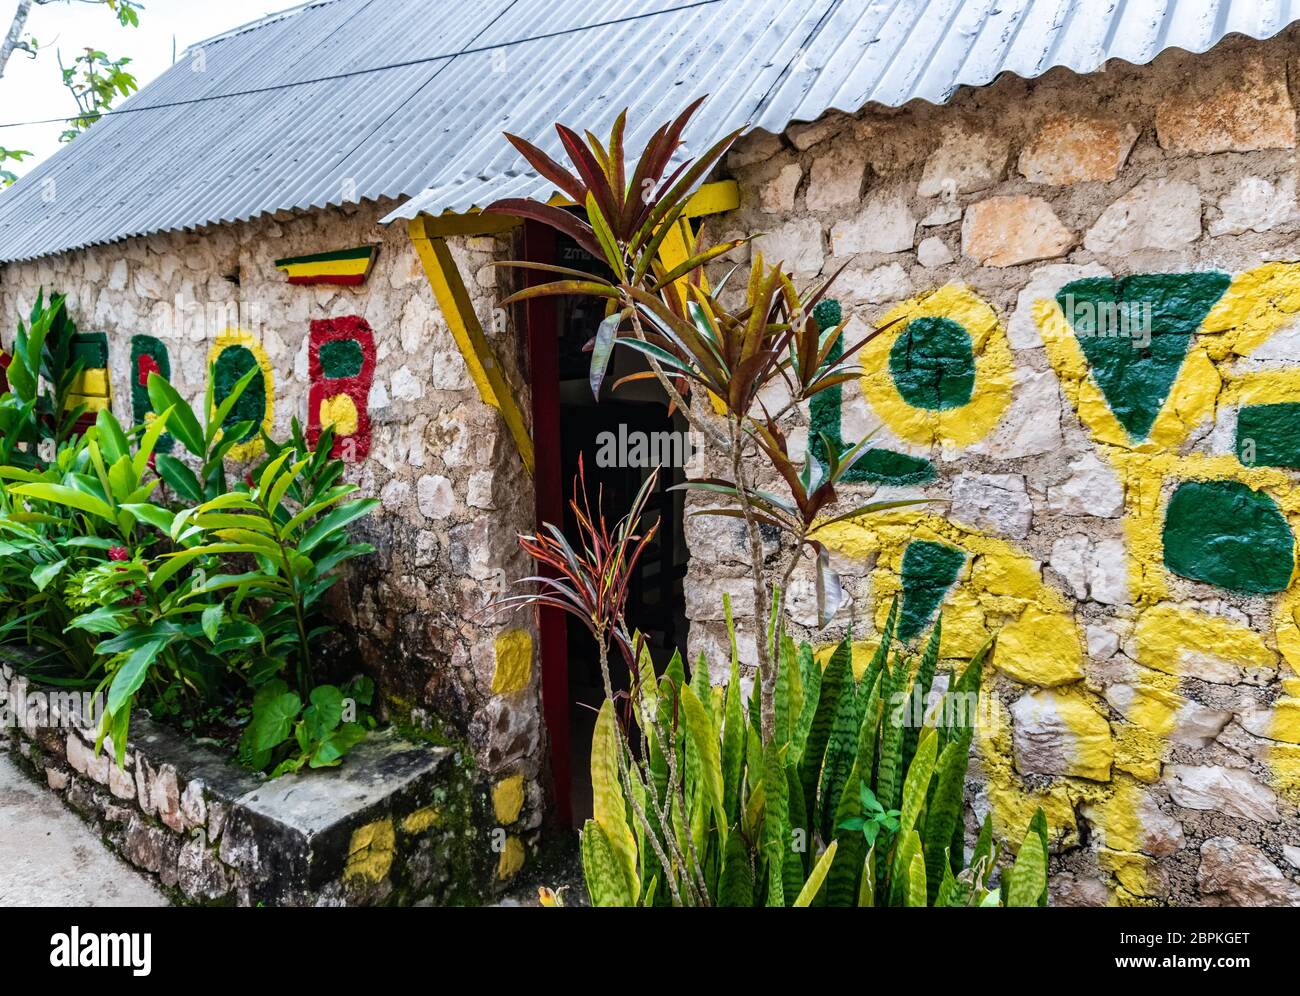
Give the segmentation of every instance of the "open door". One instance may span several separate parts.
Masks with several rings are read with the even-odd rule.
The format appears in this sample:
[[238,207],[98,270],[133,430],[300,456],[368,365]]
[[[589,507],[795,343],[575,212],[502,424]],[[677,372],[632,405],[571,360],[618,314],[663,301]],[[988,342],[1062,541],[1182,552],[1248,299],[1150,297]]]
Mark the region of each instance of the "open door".
[[[590,354],[585,351],[604,315],[601,300],[574,297],[528,302],[527,317],[532,390],[538,522],[562,523],[566,536],[576,535],[570,502],[581,455],[593,512],[600,494],[605,518],[612,524],[626,512],[646,478],[659,466],[659,478],[642,526],[660,521],[656,539],[640,559],[630,590],[627,611],[630,628],[643,633],[658,672],[664,670],[675,649],[685,646],[686,630],[683,589],[687,557],[683,530],[684,494],[671,488],[684,480],[684,461],[689,457],[688,426],[679,412],[670,416],[664,392],[654,381],[636,381],[611,393],[610,386],[621,377],[646,367],[632,350],[617,349],[598,402],[589,385]],[[582,623],[555,609],[543,608],[539,617],[544,710],[549,733],[557,813],[560,820],[578,826],[591,812],[589,758],[596,711],[605,697],[596,644]],[[525,224],[525,258],[600,273],[602,264],[566,237],[531,221]],[[620,654],[610,656],[615,692],[629,688],[629,674]]]

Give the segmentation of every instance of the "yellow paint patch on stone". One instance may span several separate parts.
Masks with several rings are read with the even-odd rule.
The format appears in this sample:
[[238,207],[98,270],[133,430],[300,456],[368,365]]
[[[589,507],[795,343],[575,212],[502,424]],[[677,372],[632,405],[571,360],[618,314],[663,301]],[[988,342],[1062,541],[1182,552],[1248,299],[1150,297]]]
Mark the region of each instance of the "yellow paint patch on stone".
[[1071,755],[1068,760],[1066,774],[1098,781],[1109,781],[1114,752],[1110,724],[1087,699],[1080,689],[1070,689],[1055,695],[1055,707],[1057,714],[1072,734]]
[[1291,323],[1300,311],[1300,263],[1272,262],[1236,275],[1225,293],[1211,310],[1203,323],[1203,331],[1215,334],[1210,341],[1214,359],[1223,359],[1231,355],[1245,356],[1261,346],[1278,331]]
[[373,883],[378,883],[386,877],[393,863],[395,851],[395,833],[392,819],[383,819],[363,826],[354,831],[350,840],[348,857],[343,878],[361,878]]
[[[876,629],[884,629],[891,597],[902,594],[899,578],[904,550],[912,540],[926,540],[951,545],[967,553],[966,565],[942,607],[943,629],[940,654],[943,659],[966,658],[977,652],[995,631],[1000,633],[993,663],[1017,680],[1046,687],[1076,681],[1083,675],[1083,642],[1069,604],[1061,594],[1043,582],[1037,562],[1005,541],[994,538],[928,513],[908,508],[837,523],[815,531],[815,537],[836,552],[851,559],[877,562],[872,581]],[[870,640],[855,647],[855,670],[864,669],[876,647]]]
[[354,402],[348,394],[339,394],[323,400],[320,406],[320,419],[321,427],[333,426],[337,436],[349,436],[356,433],[359,425],[359,415]]
[[530,633],[522,629],[510,629],[498,635],[495,641],[495,666],[491,689],[493,695],[509,694],[524,690],[531,680],[533,668],[533,641]]
[[[897,323],[863,347],[863,394],[881,418],[895,434],[908,441],[928,445],[938,443],[950,448],[964,448],[989,434],[1001,419],[1011,401],[1015,365],[1005,330],[992,308],[963,284],[951,284],[897,305],[876,322],[880,326]],[[899,336],[905,332],[910,321],[923,317],[949,318],[963,327],[970,334],[975,361],[975,380],[971,400],[961,407],[935,411],[914,407],[901,396],[889,371],[890,353]]]
[[1275,703],[1273,709],[1273,719],[1269,732],[1270,739],[1292,744],[1300,745],[1300,699],[1290,698],[1282,698]]
[[1277,656],[1253,630],[1224,618],[1197,613],[1164,603],[1147,610],[1140,616],[1135,630],[1139,664],[1177,676],[1182,676],[1184,655],[1190,653],[1217,658],[1239,667],[1274,668],[1277,664]]
[[1031,789],[1014,770],[1012,761],[1011,722],[1005,706],[997,699],[981,693],[980,723],[976,727],[976,736],[985,777],[995,835],[1001,840],[1019,846],[1037,809],[1042,808],[1047,821],[1050,840],[1060,840],[1068,847],[1078,842],[1077,824],[1073,804],[1063,783],[1054,784],[1043,790]]
[[514,823],[518,818],[524,802],[524,780],[522,775],[513,775],[496,783],[492,790],[492,801],[495,815],[498,823],[504,826]]
[[441,815],[439,808],[433,805],[424,807],[413,812],[404,818],[401,824],[401,829],[404,833],[417,835],[425,832],[440,823]]
[[1101,868],[1112,873],[1125,891],[1135,896],[1145,897],[1159,894],[1157,890],[1152,888],[1151,877],[1152,859],[1143,854],[1102,848],[1098,852],[1098,863]]
[[1293,804],[1300,804],[1300,746],[1289,744],[1277,743],[1269,746],[1266,752],[1266,760],[1272,775],[1272,786],[1285,798]]
[[1068,684],[1083,677],[1083,648],[1077,625],[1071,616],[1045,611],[1036,605],[1030,605],[1019,618],[1000,629],[992,661],[1000,671],[1021,682],[1046,687]]
[[508,836],[505,842],[499,858],[497,873],[497,880],[504,881],[511,879],[522,869],[525,858],[525,853],[523,845],[519,838],[514,836]]

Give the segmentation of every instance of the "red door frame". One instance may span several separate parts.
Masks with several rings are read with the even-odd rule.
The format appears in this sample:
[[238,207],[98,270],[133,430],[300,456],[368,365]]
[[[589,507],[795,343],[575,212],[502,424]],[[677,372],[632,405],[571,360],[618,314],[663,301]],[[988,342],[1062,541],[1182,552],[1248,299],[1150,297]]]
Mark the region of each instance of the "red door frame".
[[[531,387],[533,437],[535,460],[534,478],[536,522],[539,530],[544,522],[563,525],[564,489],[561,464],[557,309],[553,298],[535,298],[524,302]],[[561,609],[545,606],[538,608],[538,622],[543,712],[549,741],[556,821],[563,827],[572,827],[570,698],[568,668],[566,618]],[[554,229],[530,220],[524,222],[523,259],[535,262],[556,263],[557,244]],[[534,270],[525,270],[527,285],[548,281],[548,275]]]

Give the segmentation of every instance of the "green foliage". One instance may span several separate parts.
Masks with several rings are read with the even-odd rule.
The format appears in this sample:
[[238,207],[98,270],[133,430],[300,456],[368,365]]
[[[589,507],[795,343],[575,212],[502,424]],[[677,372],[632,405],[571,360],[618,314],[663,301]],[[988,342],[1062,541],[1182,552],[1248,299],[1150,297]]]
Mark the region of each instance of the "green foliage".
[[968,868],[963,865],[964,785],[987,646],[949,679],[949,691],[928,702],[938,660],[937,632],[917,656],[893,640],[893,611],[876,654],[859,678],[853,674],[851,637],[837,646],[819,671],[810,648],[780,639],[777,736],[764,746],[754,723],[742,713],[735,663],[729,685],[703,694],[703,660],[688,685],[677,661],[656,683],[646,659],[633,693],[636,736],[619,733],[612,702],[603,707],[593,752],[594,817],[583,830],[583,866],[595,905],[855,906],[944,906],[1045,905],[1048,845],[1045,819],[1036,814],[1011,868],[1003,868],[1000,892],[989,884],[1000,860],[986,820]]
[[68,65],[64,65],[61,58],[59,62],[63,84],[75,101],[79,113],[68,119],[67,126],[59,137],[61,142],[70,142],[96,122],[111,109],[113,102],[120,97],[127,97],[138,89],[138,81],[126,68],[132,60],[127,57],[113,59],[100,50],[88,46]]
[[[79,366],[69,358],[74,329],[59,297],[35,309],[29,326],[19,325],[11,368],[11,388],[0,400],[0,610],[0,640],[34,645],[45,652],[34,676],[42,681],[91,687],[104,695],[99,740],[110,737],[122,763],[132,710],[139,703],[191,730],[210,722],[226,727],[252,716],[241,754],[259,769],[274,765],[277,772],[336,764],[366,729],[351,713],[373,697],[369,682],[355,682],[344,690],[317,682],[315,652],[331,629],[321,603],[345,562],[373,551],[368,544],[351,542],[347,529],[378,503],[353,498],[354,486],[341,483],[343,464],[329,456],[334,437],[328,431],[310,448],[297,422],[283,444],[265,438],[267,457],[240,480],[228,483],[224,462],[232,441],[221,425],[250,379],[243,378],[219,407],[205,406],[212,419],[201,421],[171,385],[155,373],[147,384],[155,416],[128,430],[106,409],[78,436],[60,413]],[[154,452],[164,433],[181,442],[189,461]],[[289,716],[284,725],[273,721],[277,702]]]
[[363,738],[374,719],[361,713],[359,707],[370,705],[373,699],[373,683],[367,678],[356,679],[342,689],[325,683],[312,689],[307,704],[280,679],[276,678],[263,685],[254,696],[251,719],[239,743],[240,760],[255,771],[273,767],[272,777],[301,769],[304,765],[314,768],[337,766],[346,752]]

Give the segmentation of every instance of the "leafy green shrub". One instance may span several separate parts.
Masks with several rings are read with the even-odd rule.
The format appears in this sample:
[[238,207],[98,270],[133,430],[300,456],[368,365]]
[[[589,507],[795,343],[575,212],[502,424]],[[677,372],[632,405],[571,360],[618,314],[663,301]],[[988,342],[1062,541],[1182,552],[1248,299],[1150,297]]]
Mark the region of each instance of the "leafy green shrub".
[[798,647],[785,635],[779,641],[775,739],[764,746],[757,720],[757,700],[743,706],[733,631],[730,681],[711,688],[703,658],[687,684],[680,655],[657,681],[647,655],[643,655],[629,710],[636,735],[624,735],[610,700],[600,710],[592,750],[594,816],[582,829],[582,852],[586,883],[595,905],[1033,906],[1046,904],[1047,838],[1041,812],[1034,818],[1012,868],[1002,869],[1000,890],[989,889],[998,858],[987,819],[968,865],[964,847],[963,794],[974,721],[967,705],[978,696],[987,646],[961,671],[921,725],[906,716],[903,703],[927,701],[935,675],[940,634],[938,623],[918,661],[892,642],[893,611],[878,650],[860,678],[853,677],[851,638],[843,640],[821,667],[808,643]]
[[369,706],[373,697],[373,683],[367,678],[356,679],[341,689],[331,685],[319,685],[312,690],[307,704],[279,678],[266,682],[258,691],[252,705],[252,719],[240,741],[240,759],[249,767],[262,771],[274,765],[272,777],[307,766],[314,768],[336,766],[346,752],[364,737],[368,725],[373,725],[373,719],[359,714],[357,706]]
[[[79,366],[60,361],[74,330],[59,298],[34,310],[30,330],[21,325],[15,343],[13,390],[0,396],[0,450],[10,460],[0,470],[0,638],[44,647],[49,665],[34,676],[46,682],[82,685],[106,694],[99,739],[110,736],[122,763],[132,707],[143,700],[155,713],[192,728],[247,719],[250,705],[291,695],[297,703],[290,729],[274,740],[253,706],[256,748],[241,750],[243,760],[262,770],[274,763],[278,771],[333,764],[358,740],[364,725],[340,717],[370,703],[373,686],[355,681],[345,690],[317,683],[315,648],[332,629],[323,616],[321,599],[338,578],[337,567],[374,549],[348,539],[348,526],[375,508],[376,500],[353,500],[354,486],[341,483],[343,464],[330,457],[331,431],[310,448],[296,420],[287,443],[264,438],[267,456],[241,480],[228,483],[224,460],[241,427],[222,433],[222,423],[252,377],[245,376],[217,408],[209,388],[203,421],[168,382],[154,373],[146,385],[157,414],[143,427],[125,429],[107,409],[80,435],[73,430],[78,411],[56,420]],[[154,451],[164,431],[180,441],[192,463]],[[279,748],[292,731],[299,755]],[[55,386],[52,394],[36,395],[39,378]],[[161,502],[163,482],[175,500]]]

